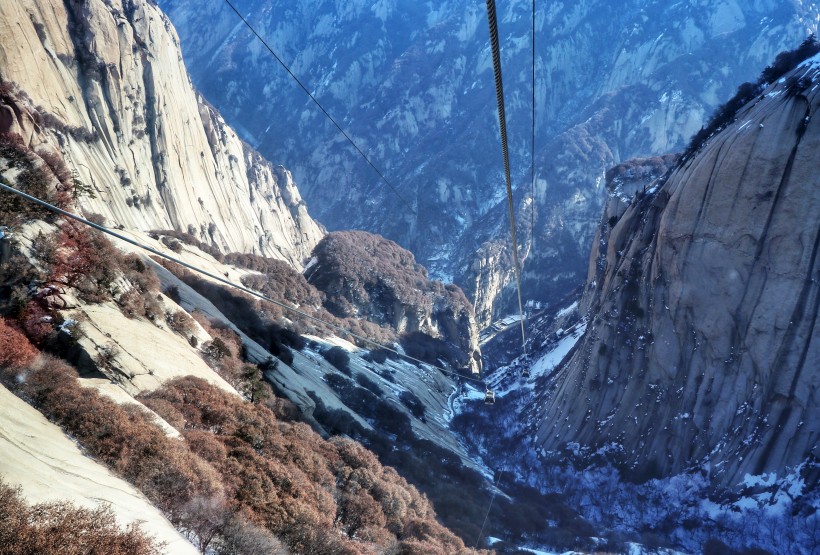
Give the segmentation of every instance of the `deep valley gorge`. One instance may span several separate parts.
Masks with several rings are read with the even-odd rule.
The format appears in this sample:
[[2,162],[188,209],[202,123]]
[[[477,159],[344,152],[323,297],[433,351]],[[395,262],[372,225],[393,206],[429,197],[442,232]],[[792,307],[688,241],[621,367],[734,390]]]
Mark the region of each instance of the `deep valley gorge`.
[[[24,0],[0,3],[0,554],[403,555],[609,553],[669,555],[817,554],[820,543],[820,188],[819,177],[820,4],[798,0],[503,2],[497,4],[518,246],[511,245],[486,10],[492,3],[235,0]],[[512,248],[521,259],[523,314],[519,315]]]

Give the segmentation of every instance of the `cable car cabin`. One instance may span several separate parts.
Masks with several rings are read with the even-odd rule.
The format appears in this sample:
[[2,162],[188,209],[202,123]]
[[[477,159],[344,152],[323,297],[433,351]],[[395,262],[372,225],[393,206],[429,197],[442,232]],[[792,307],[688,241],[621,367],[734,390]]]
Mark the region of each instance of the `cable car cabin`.
[[486,404],[490,405],[495,403],[495,392],[489,389],[487,389],[485,393],[485,404]]
[[521,374],[522,378],[526,379],[530,377],[530,373],[529,368],[525,367],[522,371]]

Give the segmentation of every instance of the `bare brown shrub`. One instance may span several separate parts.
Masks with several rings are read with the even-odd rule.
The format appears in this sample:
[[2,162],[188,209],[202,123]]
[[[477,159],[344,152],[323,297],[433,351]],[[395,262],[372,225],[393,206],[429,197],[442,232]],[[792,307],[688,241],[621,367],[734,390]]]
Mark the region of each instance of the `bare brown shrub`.
[[54,316],[39,303],[39,302],[30,298],[22,308],[18,318],[18,322],[25,334],[34,345],[41,346],[45,345],[55,334],[53,323]]
[[43,150],[37,153],[57,180],[58,184],[56,188],[62,200],[63,208],[71,202],[68,200],[73,194],[73,181],[71,172],[60,154],[53,150]]
[[118,300],[123,313],[130,317],[143,316],[153,321],[163,312],[159,294],[160,286],[159,280],[155,273],[143,260],[140,256],[133,254],[121,255],[116,264],[121,268],[123,276],[131,286]]
[[286,555],[290,554],[281,541],[268,531],[248,521],[240,516],[235,516],[227,521],[222,531],[222,535],[217,544],[216,551],[218,555]]
[[22,499],[19,491],[0,480],[0,552],[4,555],[18,555],[58,553],[66,555],[162,555],[164,546],[156,542],[137,525],[131,525],[122,530],[111,511],[107,508],[90,509],[80,508],[65,502],[50,503],[28,506]]
[[[391,331],[392,337],[379,336],[376,341],[383,343],[395,338],[396,324],[406,319],[407,314],[423,312],[435,319],[442,317],[459,323],[454,329],[469,329],[469,320],[473,310],[462,290],[457,286],[429,280],[426,268],[416,263],[412,254],[394,242],[377,235],[361,231],[330,232],[317,244],[312,253],[317,262],[305,271],[306,281],[325,294],[324,307],[332,314],[342,319],[357,332],[369,336],[374,331],[363,320]],[[470,347],[457,332],[449,331],[446,326],[442,339],[456,346],[458,350],[467,351]],[[467,362],[464,355],[448,362],[461,367]],[[410,329],[408,330],[434,334],[432,329]],[[355,317],[360,323],[352,322]]]
[[[364,553],[380,552],[401,542],[430,548],[429,553],[467,553],[462,542],[438,523],[428,501],[393,470],[381,466],[374,454],[355,442],[344,439],[324,440],[304,424],[280,423],[265,405],[245,403],[200,379],[181,377],[144,398],[164,400],[184,417],[186,439],[192,450],[216,468],[222,477],[229,504],[252,522],[279,536],[294,552],[315,554]],[[155,405],[160,414],[167,405]]]
[[6,320],[0,317],[0,368],[6,368],[13,369],[22,367],[31,363],[39,354],[37,350],[29,341],[24,334],[8,324]]
[[[217,248],[196,238],[193,234],[174,230],[155,230],[150,233],[157,237],[162,237],[161,242],[174,249],[169,243],[171,239],[193,246],[206,253],[212,256],[218,261],[223,262],[223,253]],[[175,252],[181,252],[181,244],[179,247],[180,250]],[[193,231],[193,227],[189,227],[189,230]]]
[[112,468],[146,494],[148,498],[168,515],[172,522],[177,522],[183,505],[195,497],[220,495],[223,487],[213,469],[179,442],[166,437],[144,412],[135,407],[121,406],[93,390],[83,388],[78,384],[76,371],[61,361],[45,355],[40,365],[29,370],[23,380],[17,380],[14,372],[4,372],[1,376],[9,387],[16,390],[49,418],[75,437],[86,450],[102,462]]
[[[13,183],[6,183],[32,196],[51,202],[56,202],[56,191],[52,185],[50,172],[43,169],[42,164],[36,162],[36,157],[23,143],[22,139],[16,135],[0,134],[0,158],[7,160],[10,165],[21,170]],[[13,227],[32,219],[39,219],[51,221],[53,217],[52,213],[47,209],[6,191],[0,191],[0,219],[5,225]]]
[[102,302],[111,298],[111,288],[119,273],[122,255],[100,232],[92,230],[74,222],[67,222],[61,226],[60,245],[55,262],[51,268],[52,280],[76,288],[81,298],[89,302]]
[[[216,305],[227,318],[241,327],[242,331],[259,343],[275,356],[287,364],[293,362],[288,347],[300,350],[305,346],[300,334],[308,333],[320,335],[339,334],[338,330],[244,293],[235,291],[203,279],[177,264],[158,258],[154,259]],[[379,342],[387,342],[395,339],[396,335],[392,330],[367,321],[351,318],[346,320],[338,318],[330,313],[323,307],[315,304],[322,296],[311,286],[306,284],[299,274],[271,260],[247,255],[255,262],[251,265],[277,268],[273,277],[247,276],[243,278],[243,284],[285,304],[298,305],[299,309],[314,317],[339,327],[350,329],[357,334]],[[352,342],[359,342],[354,337],[348,337]]]
[[152,398],[143,400],[144,405],[159,415],[170,425],[178,431],[182,431],[185,426],[184,416],[170,403],[162,399]]
[[194,320],[188,313],[183,310],[179,310],[171,312],[167,312],[165,316],[166,322],[172,330],[187,338],[189,338],[194,332],[196,328]]
[[40,232],[32,239],[31,248],[31,253],[38,261],[47,266],[49,266],[54,263],[59,245],[59,232],[45,234]]
[[[72,221],[61,224],[57,249],[51,265],[49,281],[64,284],[76,289],[80,298],[89,303],[105,302],[115,297],[123,313],[129,317],[146,317],[153,320],[161,314],[162,308],[158,299],[160,285],[156,273],[136,254],[124,254],[111,243],[103,233]],[[122,277],[126,282],[124,291],[120,291],[120,286],[115,282]]]

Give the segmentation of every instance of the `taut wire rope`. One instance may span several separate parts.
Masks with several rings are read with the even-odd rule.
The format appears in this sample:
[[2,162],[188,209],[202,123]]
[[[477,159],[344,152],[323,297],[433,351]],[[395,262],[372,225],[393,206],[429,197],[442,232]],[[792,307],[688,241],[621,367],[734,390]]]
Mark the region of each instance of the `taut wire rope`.
[[250,23],[238,10],[230,0],[224,0],[228,5],[236,14],[257,39],[263,44],[266,49],[293,79],[344,137],[369,165],[381,179],[392,191],[408,208],[415,215],[416,211],[411,205],[399,192],[397,188],[391,183],[334,118],[330,114],[282,59],[272,48],[268,43],[255,29]]
[[526,358],[527,352],[521,287],[520,266],[516,235],[513,198],[510,170],[503,85],[495,0],[486,0],[495,82],[504,167],[507,199],[509,212],[510,228],[518,302],[523,353]]
[[162,252],[150,246],[116,232],[109,228],[95,223],[73,213],[60,208],[38,198],[0,182],[0,189],[19,196],[44,207],[51,211],[62,215],[167,260],[175,263],[230,287],[304,317],[312,321],[323,324],[337,331],[341,332],[368,344],[391,352],[404,359],[419,363],[438,370],[444,374],[483,384],[483,380],[457,373],[400,352],[392,348],[372,340],[336,324],[321,319],[289,305],[281,302],[215,274]]

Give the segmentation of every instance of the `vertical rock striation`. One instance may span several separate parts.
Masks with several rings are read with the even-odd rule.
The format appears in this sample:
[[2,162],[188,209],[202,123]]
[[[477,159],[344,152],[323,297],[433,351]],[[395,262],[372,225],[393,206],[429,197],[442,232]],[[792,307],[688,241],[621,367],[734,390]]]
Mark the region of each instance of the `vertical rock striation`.
[[79,200],[84,213],[99,213],[111,223],[131,230],[172,229],[188,232],[225,251],[249,252],[284,260],[298,269],[324,231],[309,215],[288,170],[270,165],[238,138],[222,117],[195,92],[182,61],[178,38],[167,17],[153,4],[145,0],[25,1],[0,4],[0,76],[12,92],[0,108],[0,131],[19,134],[36,151],[58,149],[76,178],[91,188],[96,198],[84,196]]
[[814,116],[820,106],[820,58],[815,57],[761,93],[739,111],[735,119],[661,180],[629,204],[613,196],[593,248],[584,303],[590,319],[587,332],[556,374],[555,389],[541,395],[546,407],[539,416],[538,440],[550,451],[574,442],[596,449],[608,444],[617,461],[641,475],[672,474],[699,463],[707,465],[715,482],[734,486],[748,473],[777,472],[817,455],[820,430],[820,184],[817,171],[820,146],[820,121]]

